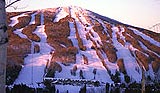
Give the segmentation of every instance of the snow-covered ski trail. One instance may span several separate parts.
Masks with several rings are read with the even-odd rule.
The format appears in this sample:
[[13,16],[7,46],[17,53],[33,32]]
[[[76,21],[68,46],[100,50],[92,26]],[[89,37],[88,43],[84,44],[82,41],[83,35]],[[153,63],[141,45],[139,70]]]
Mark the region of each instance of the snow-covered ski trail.
[[[117,38],[116,33],[118,30],[118,28],[114,26],[112,28],[113,33],[112,34],[113,37],[112,40],[115,47],[118,51],[115,53],[117,53],[117,57],[119,58],[123,58],[124,60],[124,64],[126,68],[127,72],[128,75],[132,77],[132,79],[138,82],[142,81],[141,80],[141,73],[138,73],[136,70],[137,67],[139,67],[137,63],[136,62],[135,58],[133,57],[128,49],[128,48],[132,48],[135,49],[131,46],[133,45],[128,44],[130,45],[125,45],[125,47],[117,41]],[[126,57],[127,54],[129,57]]]
[[[87,22],[87,21],[82,13],[78,12],[79,8],[74,9],[73,7],[70,7],[70,16],[75,19],[75,22],[69,22],[70,32],[70,36],[67,38],[70,38],[75,48],[76,46],[79,49],[78,43],[76,35],[76,29],[75,24],[77,27],[78,32],[80,36],[84,45],[87,48],[86,51],[83,51],[79,50],[79,52],[76,56],[76,65],[78,69],[77,73],[78,71],[78,74],[80,70],[83,70],[84,72],[84,77],[87,79],[93,79],[94,77],[93,73],[92,73],[94,68],[97,68],[97,75],[95,76],[95,80],[99,80],[103,82],[112,82],[112,81],[107,73],[105,68],[103,66],[101,62],[101,61],[97,55],[95,50],[91,49],[90,49],[93,44],[91,40],[87,40],[86,38],[86,34],[90,31],[93,33],[94,37],[92,37],[92,39],[101,43],[100,37],[98,35],[93,29],[91,26],[91,24]],[[56,76],[63,76],[67,78],[70,76],[68,76],[70,74],[64,75],[63,71],[62,69],[62,72],[58,74],[56,72]],[[83,55],[88,59],[88,65],[84,64],[84,60]],[[70,77],[70,78],[81,78],[78,76],[79,77],[75,76],[76,77],[71,76]],[[88,24],[89,26],[87,27],[84,25],[82,24]],[[99,44],[96,41],[97,46],[99,47]],[[80,17],[79,19],[77,16],[78,14]],[[72,68],[71,65],[68,69],[71,68]],[[66,72],[67,70],[66,68],[64,71]],[[100,73],[103,73],[103,75],[100,75]],[[63,67],[61,68],[65,68],[67,67]],[[70,73],[69,70],[68,72]]]
[[[44,74],[44,70],[46,66],[47,60],[48,62],[51,58],[51,56],[50,52],[51,52],[53,48],[50,46],[48,44],[46,38],[47,40],[47,36],[45,32],[45,31],[44,27],[45,29],[44,21],[43,23],[44,19],[42,12],[41,15],[41,25],[37,27],[37,29],[33,32],[36,34],[40,37],[41,41],[39,42],[30,41],[32,42],[31,49],[31,54],[28,55],[24,60],[24,66],[20,72],[19,76],[18,77],[15,81],[14,84],[20,84],[22,83],[32,87],[39,87],[37,83],[41,82],[43,81],[43,77],[45,73]],[[38,44],[40,48],[40,52],[38,53],[34,53],[34,48],[35,44]],[[35,20],[33,16],[32,21]]]

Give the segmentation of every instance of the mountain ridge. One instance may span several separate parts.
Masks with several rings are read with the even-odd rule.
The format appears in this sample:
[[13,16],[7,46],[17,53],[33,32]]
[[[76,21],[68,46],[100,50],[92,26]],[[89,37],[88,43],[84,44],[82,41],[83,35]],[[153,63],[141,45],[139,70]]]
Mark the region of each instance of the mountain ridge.
[[[12,82],[14,84],[18,84],[23,83],[29,85],[33,82],[33,85],[38,87],[37,82],[43,82],[43,77],[58,78],[82,79],[97,80],[106,83],[115,83],[122,82],[127,83],[126,78],[130,78],[129,82],[141,82],[142,76],[141,65],[146,69],[146,77],[150,79],[149,82],[151,82],[155,80],[159,80],[160,70],[160,42],[158,33],[150,32],[142,28],[139,28],[132,26],[107,18],[107,22],[105,17],[79,7],[71,6],[73,7],[62,7],[39,10],[40,11],[30,11],[19,13],[8,13],[9,34],[8,59],[8,63],[14,63],[22,65],[24,67],[18,66],[18,71],[21,71],[17,75]],[[23,55],[20,59],[17,55]],[[28,73],[28,77],[25,77],[25,73]],[[8,70],[9,74],[7,78],[9,79],[10,74]],[[13,55],[15,55],[17,59],[14,58]],[[28,69],[31,73],[27,72]],[[8,68],[11,66],[8,64]],[[16,52],[11,52],[14,50]]]

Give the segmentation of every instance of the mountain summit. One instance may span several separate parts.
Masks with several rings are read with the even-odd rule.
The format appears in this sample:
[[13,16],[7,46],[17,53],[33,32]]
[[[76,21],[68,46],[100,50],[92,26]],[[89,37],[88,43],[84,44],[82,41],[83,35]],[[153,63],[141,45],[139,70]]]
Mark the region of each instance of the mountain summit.
[[[87,80],[91,82],[97,81],[101,84],[110,83],[110,84],[117,83],[128,83],[135,82],[140,83],[142,79],[142,69],[145,71],[146,82],[152,82],[156,81],[159,82],[160,78],[160,34],[126,24],[117,21],[100,15],[91,11],[80,8],[81,7],[72,6],[70,7],[62,7],[39,10],[35,11],[17,12],[7,12],[9,28],[8,30],[9,36],[8,52],[7,75],[7,84],[19,84],[23,83],[29,86],[39,87],[38,82],[43,82],[43,80],[55,80],[55,84],[60,84],[56,83],[67,79],[66,82],[70,81]],[[61,91],[66,90],[59,85],[55,87]],[[80,90],[80,87],[76,87],[76,89],[70,93],[75,93]],[[68,85],[71,90],[73,86],[69,86]]]

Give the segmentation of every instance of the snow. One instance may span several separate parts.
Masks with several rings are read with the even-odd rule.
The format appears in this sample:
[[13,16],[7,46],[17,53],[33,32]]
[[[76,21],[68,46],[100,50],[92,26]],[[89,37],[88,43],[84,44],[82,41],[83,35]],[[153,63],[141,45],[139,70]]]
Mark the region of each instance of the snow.
[[102,53],[104,54],[102,55],[104,59],[107,66],[113,75],[114,74],[115,74],[116,71],[119,71],[119,66],[118,68],[117,64],[109,62],[107,57],[106,54]]
[[36,44],[39,44],[40,48],[40,53],[45,54],[50,53],[53,49],[47,42],[47,36],[45,32],[45,25],[43,25],[44,23],[43,14],[41,14],[41,25],[36,27],[38,28],[32,33],[34,33],[39,36],[37,37],[40,37],[41,41],[38,43]]
[[74,79],[79,78],[79,75],[74,76],[72,75],[71,74],[71,70],[73,66],[74,65],[66,66],[65,66],[59,62],[58,62],[62,68],[62,71],[60,73],[58,72],[55,73],[55,78],[63,78],[61,77],[66,78]]
[[96,42],[97,47],[101,47],[99,46],[102,45],[101,39],[99,35],[92,29],[90,31],[92,32],[93,36],[90,34],[90,36],[93,40],[94,41]]
[[[100,36],[93,29],[93,28],[90,23],[88,23],[85,17],[86,12],[80,8],[76,7],[69,7],[69,11],[75,22],[69,22],[70,31],[70,35],[68,37],[72,42],[74,47],[77,47],[78,51],[76,55],[76,60],[75,64],[71,64],[66,66],[61,62],[57,62],[62,68],[62,72],[55,72],[55,77],[53,78],[47,78],[50,79],[65,79],[67,78],[76,80],[82,80],[80,75],[80,71],[84,72],[83,73],[84,80],[95,80],[99,81],[104,84],[105,83],[113,83],[108,73],[106,68],[103,65],[95,49],[90,49],[93,44],[92,39],[94,42],[95,41],[97,47],[98,47],[102,44]],[[51,60],[52,56],[50,53],[54,50],[47,42],[47,36],[45,32],[44,17],[43,13],[41,11],[41,25],[37,27],[35,31],[33,33],[40,37],[40,42],[35,42],[31,40],[31,54],[27,54],[29,55],[24,59],[24,65],[18,77],[14,83],[15,84],[20,84],[22,83],[32,87],[41,87],[36,83],[40,83],[43,82],[43,78],[45,74],[46,74],[44,70],[46,66],[47,62]],[[141,78],[142,74],[140,70],[141,70],[136,60],[131,54],[129,50],[133,51],[138,50],[130,44],[131,43],[125,42],[125,46],[124,46],[120,43],[117,41],[116,32],[119,34],[121,39],[125,41],[125,37],[123,36],[122,32],[124,32],[124,28],[120,26],[120,32],[118,28],[114,26],[112,29],[113,31],[112,36],[114,37],[112,38],[113,44],[118,51],[116,52],[118,59],[123,58],[124,60],[124,64],[128,75],[131,77],[132,81],[135,81],[140,82],[142,77]],[[55,85],[56,89],[58,89],[60,93],[66,93],[68,89],[68,93],[79,93],[79,91],[82,86],[66,85]],[[107,57],[105,53],[103,53],[103,51],[98,50],[104,59],[106,65],[109,69],[111,72],[111,74],[115,74],[116,71],[119,71],[119,66],[118,68],[117,63],[113,63],[109,62]],[[59,20],[66,17],[66,16],[70,14],[66,12],[64,8],[60,8],[56,11],[56,15],[55,18],[53,22],[59,22]],[[104,86],[96,87],[88,87],[87,85],[87,93],[91,93],[93,92],[97,93],[102,92],[100,93],[105,93],[104,88],[105,90]],[[78,45],[78,41],[76,36],[76,32],[75,25],[77,26],[80,37],[82,39],[83,45],[87,47],[88,48],[84,51],[80,50]],[[134,31],[135,33],[152,42],[156,45],[160,46],[160,43],[147,36],[142,33],[135,30]],[[13,32],[22,38],[30,39],[27,36],[22,33],[23,28],[19,29],[17,29]],[[22,14],[12,18],[12,22],[9,26],[13,26],[18,23],[18,18],[22,16],[26,16],[25,12]],[[93,19],[98,21],[102,26],[103,27],[103,31],[109,36],[107,29],[104,22],[101,20],[94,17],[93,18]],[[35,15],[38,13],[36,12],[31,15],[31,20],[29,24],[35,24]],[[151,65],[149,65],[149,70],[147,73],[147,75],[153,76],[154,79],[154,74]],[[36,44],[39,45],[40,49],[40,53],[34,53],[34,47]],[[76,75],[72,75],[71,72],[75,65],[76,67],[77,65]],[[83,54],[88,60],[88,64],[84,64],[85,59],[84,61]],[[86,34],[89,33],[89,35],[92,40],[88,40],[86,38]],[[124,80],[124,74],[120,73],[121,75],[120,74],[123,83]],[[144,44],[140,42],[140,46],[141,44],[142,48],[146,49],[148,48],[143,45]],[[94,76],[93,70],[96,69],[96,73]],[[65,48],[67,47],[63,44],[60,45]],[[87,24],[88,26],[85,25]]]
[[[89,26],[89,24],[84,16],[85,16],[85,10],[82,11],[84,12],[78,11],[79,12],[78,15],[80,22],[84,24],[82,25],[84,25],[88,24]],[[76,9],[79,10],[79,9],[80,8]],[[82,13],[83,13],[83,14],[82,15]]]
[[29,25],[34,24],[35,24],[35,15],[38,13],[36,12],[31,15],[31,20],[29,24]]
[[126,41],[125,38],[122,33],[126,31],[125,30],[124,28],[120,26],[120,30],[118,34],[119,34],[121,39],[124,41]]
[[83,45],[87,47],[88,48],[90,48],[92,46],[92,42],[86,39],[86,35],[88,31],[85,31],[85,28],[83,24],[79,22],[79,20],[76,15],[76,12],[79,12],[74,8],[72,8],[70,7],[71,18],[72,16],[75,20],[76,25],[78,29],[78,33],[79,33],[81,40],[82,38]]
[[[159,55],[156,53],[148,49],[143,43],[139,41],[141,47],[145,50],[147,50],[153,53],[159,57],[160,57],[160,55]],[[145,55],[149,56],[146,54],[145,54]]]
[[86,93],[106,93],[106,88],[103,86],[99,86],[101,87],[85,87],[87,88],[86,91],[87,89]]
[[107,72],[104,67],[100,66],[103,65],[99,62],[89,65],[81,64],[76,64],[77,68],[76,74],[75,76],[71,75],[71,71],[74,65],[66,66],[65,66],[59,62],[58,62],[62,68],[62,71],[60,73],[58,72],[55,73],[55,78],[65,78],[76,79],[80,79],[80,70],[82,70],[84,78],[88,80],[93,80],[94,78],[93,69],[97,69],[96,76],[95,75],[95,80],[97,80],[101,82],[106,82],[113,83],[113,81],[112,81],[107,73]]
[[46,65],[48,58],[52,57],[51,56],[46,54],[47,55],[35,54],[30,54],[25,58],[24,62],[24,66],[20,72],[19,76],[18,77],[14,83],[15,84],[21,84],[21,83],[31,86],[33,85],[34,87],[38,87],[37,83],[39,83],[43,81],[43,76],[45,73],[44,74],[44,69]]
[[59,93],[67,93],[67,89],[68,91],[68,93],[79,93],[81,86],[77,86],[67,85],[58,85],[54,86],[57,87],[55,88],[59,90]]
[[12,21],[11,24],[8,25],[12,27],[15,25],[18,23],[19,23],[18,18],[20,17],[27,16],[26,13],[23,13],[19,15],[11,18],[9,19]]
[[69,8],[70,14],[72,18],[76,18],[75,21],[78,21],[76,17],[77,17],[75,13],[77,10],[72,6],[70,7]]
[[40,48],[40,53],[48,53],[52,51],[50,50],[54,50],[53,49],[49,44],[48,46],[47,40],[46,42],[47,36],[45,32],[44,33],[45,28],[44,30],[45,26],[44,25],[38,26],[37,25],[37,29],[33,32],[38,35],[41,39],[40,43],[36,43],[39,44]]
[[63,44],[59,44],[63,47],[65,48],[67,47]]
[[16,33],[19,37],[27,39],[28,37],[24,34],[22,34],[22,32],[23,28],[21,29],[15,29],[17,30],[13,31],[15,35]]
[[141,78],[141,73],[139,73],[135,70],[138,66],[139,70],[140,68],[138,64],[138,62],[137,64],[135,58],[133,58],[128,48],[128,45],[127,47],[123,47],[117,40],[116,33],[118,30],[118,28],[117,27],[113,27],[112,30],[113,30],[112,37],[113,35],[112,40],[115,47],[118,51],[116,52],[118,57],[119,58],[123,58],[124,60],[124,64],[128,75],[132,77],[131,78],[138,82],[140,82],[142,77]]
[[125,45],[125,47],[132,51],[134,51],[138,50],[139,52],[139,50],[133,47],[130,43],[126,42]]
[[91,41],[86,39],[87,30],[86,32],[84,28],[84,27],[80,22],[76,21],[77,29],[78,27],[78,32],[80,36],[81,40],[82,38],[83,45],[87,47],[87,48],[91,48],[92,44],[92,42]]
[[159,69],[155,76],[156,81],[157,80],[160,80],[160,69]]
[[79,64],[84,64],[84,60],[82,55],[83,54],[80,53],[76,54],[76,63]]
[[67,17],[65,16],[69,15],[63,8],[59,8],[56,14],[56,16],[53,22],[57,22],[61,19]]
[[76,79],[80,79],[80,70],[82,70],[84,78],[87,80],[93,80],[94,78],[93,70],[94,68],[98,70],[97,71],[96,73],[97,73],[95,77],[95,80],[97,80],[101,82],[107,82],[112,83],[114,82],[110,79],[108,74],[107,73],[107,72],[103,66],[102,68],[100,61],[99,64],[97,63],[90,65],[80,64],[76,64],[77,68],[76,74],[75,76],[71,75],[71,71],[74,65],[66,66],[65,66],[59,62],[58,62],[61,66],[62,67],[62,71],[60,73],[58,72],[55,73],[55,78],[65,78]]
[[[96,41],[97,46],[99,47],[99,43],[98,45],[97,42],[98,40],[101,44],[101,42],[100,38],[96,32],[95,34],[95,31],[91,28],[93,27],[87,27],[83,24],[88,24],[90,26],[92,25],[88,23],[85,18],[79,11],[74,8],[75,9],[71,8],[70,9],[71,15],[75,20],[76,25],[78,29],[78,33],[79,33],[81,40],[82,38],[83,44],[83,45],[87,47],[87,48],[91,48],[92,44],[93,45],[92,41],[86,39],[86,34],[90,32],[88,31],[91,30],[92,34],[93,32],[94,38],[91,38]],[[79,20],[76,15],[77,11],[80,16]],[[82,23],[83,22],[85,23]]]
[[[116,64],[109,62],[107,57],[105,53],[102,53],[102,55],[104,59],[107,66],[113,75],[114,73],[115,75],[115,71],[119,69],[117,65],[118,64]],[[103,21],[99,19],[94,17],[95,16],[90,15],[91,18],[98,21],[102,26],[103,28],[104,33],[105,32],[108,37],[109,35],[107,31],[107,29]],[[96,41],[99,41],[100,44],[102,44],[101,40],[97,33],[92,29],[91,32],[92,32],[94,36],[93,40]],[[98,43],[97,46],[100,46]],[[95,39],[97,36],[97,40]],[[93,23],[93,20],[92,21]],[[97,43],[98,42],[96,42],[96,43]]]
[[71,39],[71,40],[73,44],[73,46],[77,47],[78,48],[79,48],[78,44],[78,40],[76,38],[76,30],[74,26],[74,22],[69,22],[70,32],[70,36],[67,38]]
[[146,71],[146,76],[150,76],[152,80],[153,79],[154,81],[155,75],[153,69],[152,70],[152,66],[153,65],[149,64],[149,69],[150,70]]
[[143,43],[139,41],[140,45],[143,49],[148,50],[148,49]]
[[88,59],[89,64],[91,64],[95,62],[101,62],[101,61],[96,53],[96,51],[92,49],[85,51],[81,51],[81,54],[84,54]]
[[[65,66],[61,65],[62,67],[62,72],[56,74],[55,76],[58,77],[80,78],[79,73],[81,69],[83,71],[83,75],[85,79],[94,79],[93,69],[97,68],[97,73],[95,77],[95,80],[100,80],[102,82],[108,82],[113,83],[113,81],[109,78],[111,77],[107,74],[107,70],[106,69],[101,62],[101,61],[98,56],[95,50],[91,49],[90,49],[93,44],[91,40],[87,40],[86,37],[86,33],[88,33],[90,29],[93,34],[93,35],[92,39],[96,41],[96,43],[98,47],[99,44],[97,42],[100,42],[101,44],[101,40],[97,33],[93,30],[91,26],[86,29],[88,30],[85,30],[85,28],[84,24],[92,25],[88,23],[85,18],[84,15],[77,11],[79,10],[71,7],[70,8],[70,12],[71,16],[75,19],[75,22],[77,26],[79,35],[83,42],[84,46],[88,47],[86,51],[83,51],[79,50],[78,54],[76,56],[76,63],[77,67],[76,76],[70,76],[70,70],[67,69],[70,69],[74,66]],[[69,38],[70,38],[74,46],[78,48],[78,42],[75,35],[76,31],[73,22],[69,22],[70,30],[71,31],[70,34]],[[86,56],[88,60],[88,65],[84,64],[84,60],[82,55]],[[78,13],[80,17],[79,19],[77,18],[76,13]]]
[[96,18],[92,16],[91,17],[96,20],[102,25],[103,29],[103,31],[107,34],[105,35],[109,36],[109,32],[108,34],[107,29],[104,23],[101,19]]
[[151,43],[159,47],[160,47],[160,42],[156,41],[152,38],[148,36],[137,30],[132,28],[128,28],[132,30],[133,30],[135,34],[142,36],[143,39],[147,40]]
[[[39,87],[37,83],[43,82],[44,70],[46,66],[47,61],[51,59],[51,57],[52,57],[50,53],[53,49],[51,46],[49,46],[46,40],[47,38],[47,36],[44,30],[45,26],[43,24],[43,15],[40,16],[42,16],[41,19],[41,25],[37,27],[37,28],[34,33],[38,35],[40,37],[41,41],[39,43],[37,42],[33,42],[32,40],[31,53],[32,54],[28,54],[28,55],[24,60],[24,66],[20,72],[19,76],[18,77],[15,81],[14,84],[19,84],[23,83],[29,85],[27,86],[35,87]],[[34,45],[37,44],[38,44],[40,48],[40,53],[34,53]],[[20,34],[23,36],[21,32]]]
[[41,25],[44,25],[44,16],[43,11],[42,9],[41,16]]
[[[54,86],[57,87],[55,88],[59,90],[59,93],[67,93],[67,89],[68,91],[68,93],[79,93],[80,89],[81,87],[82,89],[82,86],[78,86],[66,85],[58,85]],[[101,86],[99,87],[86,87],[86,93],[106,93],[105,89],[106,88]]]
[[113,82],[110,77],[106,70],[102,69],[104,70],[99,70],[98,68],[96,75],[95,80],[98,80],[105,83],[113,83]]

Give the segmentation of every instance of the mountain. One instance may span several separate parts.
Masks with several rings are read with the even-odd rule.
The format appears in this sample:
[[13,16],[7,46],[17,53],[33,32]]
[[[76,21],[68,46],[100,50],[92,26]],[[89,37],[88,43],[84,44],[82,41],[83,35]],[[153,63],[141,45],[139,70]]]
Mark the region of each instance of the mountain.
[[[7,72],[7,76],[6,80],[8,85],[20,84],[22,83],[28,86],[33,87],[42,87],[41,82],[48,80],[55,84],[56,89],[59,89],[62,93],[68,89],[69,93],[75,93],[79,92],[81,84],[88,84],[88,90],[90,86],[103,85],[107,83],[111,84],[120,83],[128,84],[134,82],[141,83],[142,75],[142,69],[144,70],[146,79],[146,83],[152,83],[160,81],[160,34],[141,28],[122,23],[113,19],[106,17],[85,9],[74,6],[69,7],[62,7],[45,9],[32,11],[18,12],[7,12],[8,32],[9,39],[8,48],[8,53]],[[97,91],[101,89],[98,86]],[[84,81],[79,84],[80,80]],[[69,85],[64,85],[68,82]]]

